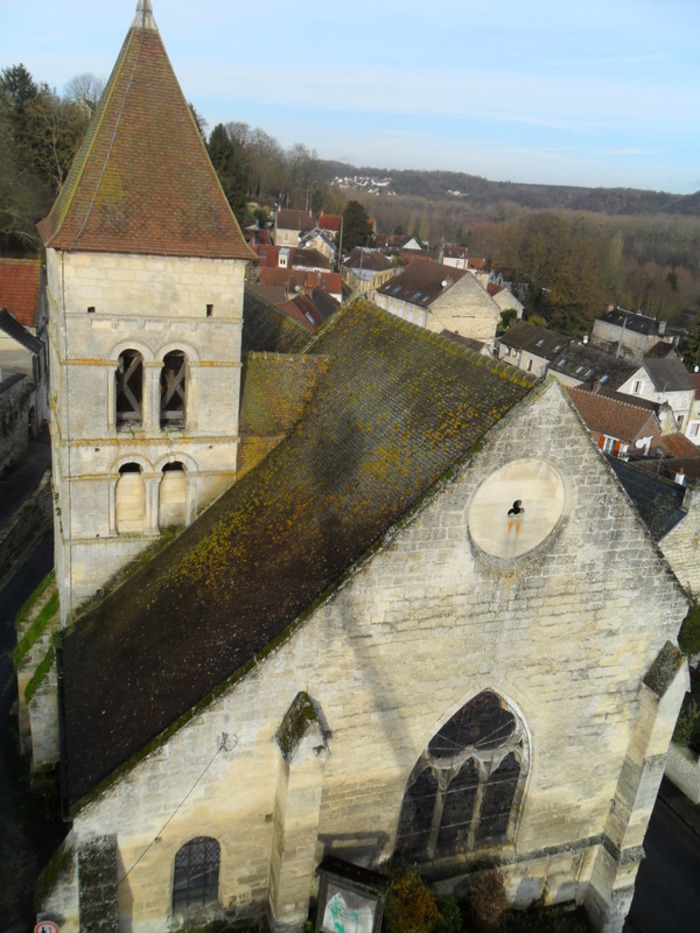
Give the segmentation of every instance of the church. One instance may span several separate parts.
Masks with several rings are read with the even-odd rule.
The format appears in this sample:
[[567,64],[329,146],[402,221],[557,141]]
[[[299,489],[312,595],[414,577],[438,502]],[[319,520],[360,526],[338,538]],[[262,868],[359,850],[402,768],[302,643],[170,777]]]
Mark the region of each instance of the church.
[[265,917],[274,931],[302,930],[312,901],[319,898],[317,929],[345,929],[344,914],[328,928],[322,898],[357,899],[356,878],[376,879],[393,856],[415,865],[435,892],[462,895],[485,865],[500,868],[512,904],[578,902],[601,931],[621,932],[688,671],[675,639],[688,604],[684,593],[623,489],[557,383],[543,383],[358,299],[341,307],[314,336],[245,291],[249,254],[168,59],[149,0],[141,0],[84,143],[55,205],[39,228],[45,245],[50,317],[56,580],[61,610],[54,666],[29,704],[46,764],[59,760],[68,835],[38,886],[39,919],[57,922],[62,932],[161,933],[219,920],[246,923]]

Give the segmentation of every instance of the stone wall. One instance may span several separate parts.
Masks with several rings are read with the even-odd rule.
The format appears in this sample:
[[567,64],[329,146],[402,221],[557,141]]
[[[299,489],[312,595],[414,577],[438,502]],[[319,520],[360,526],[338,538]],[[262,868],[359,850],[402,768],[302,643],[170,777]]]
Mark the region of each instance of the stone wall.
[[50,473],[46,473],[35,493],[22,503],[7,526],[0,531],[0,578],[12,564],[37,535],[43,534],[51,528],[53,513]]
[[[137,556],[162,530],[158,496],[164,468],[176,461],[187,474],[187,517],[189,521],[236,479],[244,262],[236,261],[111,254],[58,253],[47,250],[47,269],[50,312],[49,339],[52,420],[51,427],[56,512],[56,569],[64,621],[129,560]],[[116,486],[123,468],[140,470],[145,489],[145,513],[142,531],[119,533]],[[164,358],[174,351],[185,355],[185,397],[183,423],[162,423],[161,406]],[[122,353],[140,354],[143,376],[136,394],[140,396],[138,417],[123,423],[117,417],[117,370]]]
[[[274,918],[296,917],[317,883],[308,861],[307,830],[318,820],[314,862],[329,852],[369,867],[380,866],[393,852],[403,797],[416,761],[441,726],[469,700],[488,688],[502,698],[523,725],[528,758],[509,841],[430,867],[431,881],[444,891],[458,891],[471,870],[485,854],[502,863],[512,897],[523,906],[547,890],[548,900],[587,900],[601,928],[620,931],[641,852],[639,846],[683,689],[653,697],[641,682],[685,615],[686,598],[601,455],[593,448],[557,385],[536,392],[501,422],[475,459],[445,485],[300,626],[238,682],[75,815],[73,838],[78,847],[92,838],[115,832],[122,872],[118,895],[123,924],[137,933],[160,933],[170,920],[173,862],[180,847],[195,836],[213,836],[221,844],[220,912],[238,920],[270,909]],[[515,530],[501,514],[503,542],[478,544],[486,515],[473,508],[485,483],[507,463],[545,463],[542,486],[531,468],[521,489],[516,469],[506,497],[525,501],[525,519],[539,522],[538,504],[550,491],[551,470],[562,480],[561,508],[542,519],[543,537],[528,550],[508,552]],[[295,783],[276,737],[300,690],[310,695],[329,755],[322,768],[304,764]],[[62,905],[61,930],[78,930],[78,904],[68,908],[60,885],[41,906]],[[611,824],[611,801],[620,800],[616,824]]]
[[35,404],[33,384],[23,374],[9,375],[0,382],[0,477],[11,467],[21,459],[26,449],[30,436],[30,411]]

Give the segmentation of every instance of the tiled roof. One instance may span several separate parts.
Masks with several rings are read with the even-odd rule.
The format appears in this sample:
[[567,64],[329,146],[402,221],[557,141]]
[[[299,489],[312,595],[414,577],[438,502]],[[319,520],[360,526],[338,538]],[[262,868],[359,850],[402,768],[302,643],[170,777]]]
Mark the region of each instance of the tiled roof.
[[609,311],[599,319],[608,324],[634,332],[646,335],[657,335],[659,328],[658,321],[654,318],[635,312],[620,308],[616,308]]
[[52,211],[38,227],[45,244],[58,249],[231,259],[253,258],[220,186],[201,137],[176,78],[157,29],[131,27],[85,139]]
[[567,388],[568,394],[585,422],[591,431],[630,443],[634,442],[638,437],[659,431],[655,416],[648,410],[578,388]]
[[526,395],[533,382],[500,363],[484,358],[359,300],[340,310],[305,350],[326,360],[328,368],[290,435],[165,549],[76,624],[63,643],[63,707],[66,791],[72,805],[161,733],[188,719],[193,709],[282,638],[290,625],[322,594],[337,586],[346,572],[428,493],[445,474],[470,456],[492,426]]
[[302,232],[306,232],[314,228],[314,222],[309,213],[305,211],[289,210],[285,209],[277,212],[276,221],[276,225],[277,229],[287,229]]
[[339,232],[342,224],[342,215],[326,214],[322,212],[318,219],[318,227],[325,231],[329,231],[334,234]]
[[0,259],[0,307],[9,310],[22,325],[26,327],[36,328],[38,324],[40,301],[41,262],[37,260]]
[[661,359],[653,358],[644,358],[643,365],[658,392],[681,391],[695,390],[695,383],[680,359],[671,357]]
[[292,247],[290,250],[290,264],[295,268],[318,268],[330,270],[330,262],[318,249],[312,248]]
[[286,288],[291,294],[297,288],[309,291],[319,286],[330,293],[340,294],[342,286],[341,278],[339,273],[313,271],[313,270],[282,268],[276,267],[260,267],[258,280],[260,285],[281,287]]
[[32,353],[37,354],[41,353],[43,345],[40,339],[31,334],[8,310],[0,310],[0,330],[1,330]]
[[286,354],[299,352],[309,339],[309,331],[299,323],[277,309],[266,296],[267,288],[247,284],[245,292],[243,311],[243,331],[242,348],[244,352],[261,351]]
[[343,265],[351,269],[363,269],[373,271],[385,271],[393,268],[393,264],[389,258],[378,249],[359,247],[354,248],[348,256],[344,258]]
[[428,307],[452,285],[467,275],[466,271],[436,263],[421,261],[412,263],[377,290],[378,294],[383,294],[388,297],[415,304],[421,307]]
[[684,498],[684,490],[681,485],[647,474],[646,469],[653,470],[654,463],[646,464],[644,470],[613,457],[609,457],[608,461],[651,533],[655,541],[659,541],[674,528],[687,513],[682,507]]
[[666,457],[677,458],[689,458],[700,457],[700,449],[694,445],[691,440],[682,433],[662,435],[658,446]]
[[641,461],[635,464],[639,469],[660,478],[672,480],[681,469],[684,473],[687,484],[695,487],[700,486],[700,458],[697,454],[693,457],[671,458],[664,458],[659,460]]
[[551,360],[550,371],[554,373],[562,373],[581,382],[590,384],[600,383],[607,388],[616,389],[630,378],[638,369],[638,364],[632,363],[576,341],[571,341]]
[[500,344],[516,350],[524,351],[550,361],[568,345],[570,339],[547,329],[533,325],[528,322],[520,320],[515,322],[500,338]]

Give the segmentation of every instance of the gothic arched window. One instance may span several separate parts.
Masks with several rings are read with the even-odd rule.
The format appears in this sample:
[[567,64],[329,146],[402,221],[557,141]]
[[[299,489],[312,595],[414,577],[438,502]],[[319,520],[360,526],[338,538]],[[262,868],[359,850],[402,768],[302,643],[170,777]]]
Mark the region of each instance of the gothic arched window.
[[413,769],[403,798],[396,843],[396,853],[414,861],[453,856],[481,847],[510,841],[514,829],[519,785],[525,773],[526,754],[524,733],[515,717],[494,692],[484,691],[459,710],[435,735]]
[[141,425],[143,421],[143,392],[144,372],[143,359],[140,353],[134,350],[126,350],[120,354],[115,374],[116,425],[118,429],[133,426]]
[[186,914],[190,911],[217,903],[218,899],[220,855],[220,845],[215,838],[200,836],[189,841],[179,849],[175,857],[172,902],[173,913],[178,912]]
[[180,351],[174,351],[164,356],[160,382],[160,423],[162,428],[184,428],[186,421],[187,382],[187,359],[184,353]]

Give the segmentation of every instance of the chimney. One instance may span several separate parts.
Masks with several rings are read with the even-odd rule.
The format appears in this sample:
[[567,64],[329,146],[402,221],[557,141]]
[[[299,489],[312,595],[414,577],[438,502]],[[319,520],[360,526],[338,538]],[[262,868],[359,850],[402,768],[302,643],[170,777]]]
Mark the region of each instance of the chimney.
[[658,324],[658,335],[660,336],[664,336],[666,332],[666,329],[667,323],[664,319],[664,321],[659,321]]

